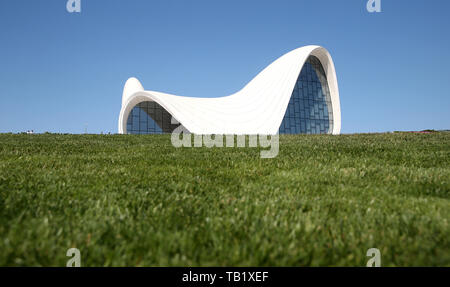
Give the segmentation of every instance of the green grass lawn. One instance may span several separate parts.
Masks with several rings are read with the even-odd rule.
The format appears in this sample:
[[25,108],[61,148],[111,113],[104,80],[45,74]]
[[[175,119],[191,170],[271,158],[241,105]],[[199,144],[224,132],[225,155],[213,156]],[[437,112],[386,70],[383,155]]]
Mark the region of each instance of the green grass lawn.
[[308,135],[280,136],[280,155],[274,159],[261,159],[257,148],[173,148],[170,142],[170,135],[133,136],[113,135],[0,135],[0,266],[66,266],[66,251],[72,246],[81,250],[81,266],[366,266],[366,251],[372,247],[380,249],[382,266],[450,266],[450,132],[428,134],[391,134],[320,136]]

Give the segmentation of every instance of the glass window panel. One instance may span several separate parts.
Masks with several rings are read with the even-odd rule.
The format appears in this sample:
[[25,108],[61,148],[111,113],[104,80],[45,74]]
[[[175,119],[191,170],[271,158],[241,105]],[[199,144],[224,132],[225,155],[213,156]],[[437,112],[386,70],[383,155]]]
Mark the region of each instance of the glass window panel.
[[130,113],[127,122],[127,133],[132,134],[152,134],[171,133],[179,124],[175,125],[171,124],[171,120],[172,116],[163,108],[155,102],[145,101],[147,102],[142,102],[135,106]]
[[333,125],[333,117],[331,105],[331,99],[328,84],[324,70],[319,60],[315,56],[309,57],[301,71],[294,89],[291,96],[286,112],[278,133],[331,133]]

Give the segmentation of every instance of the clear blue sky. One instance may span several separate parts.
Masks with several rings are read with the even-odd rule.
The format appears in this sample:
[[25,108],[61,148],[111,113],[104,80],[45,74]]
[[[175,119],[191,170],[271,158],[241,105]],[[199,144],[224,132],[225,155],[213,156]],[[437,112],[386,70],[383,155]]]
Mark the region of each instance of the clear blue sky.
[[342,133],[432,129],[450,129],[450,15],[450,0],[382,0],[382,13],[367,13],[365,0],[294,0],[290,1],[238,0],[217,1],[213,0],[82,0],[82,13],[70,15],[66,10],[66,0],[0,0],[0,132],[18,132],[22,131],[83,133],[86,126],[89,133],[116,132],[123,86],[128,77],[134,76],[140,79],[146,89],[188,96],[212,97],[223,96],[236,92],[271,62],[285,53],[298,47],[311,44],[322,45],[329,50],[335,62],[340,88],[342,116]]

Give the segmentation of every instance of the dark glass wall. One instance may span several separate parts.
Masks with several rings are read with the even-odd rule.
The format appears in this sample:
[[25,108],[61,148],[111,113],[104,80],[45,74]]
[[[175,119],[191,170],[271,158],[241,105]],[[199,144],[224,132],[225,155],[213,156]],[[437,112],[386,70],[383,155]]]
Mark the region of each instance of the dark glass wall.
[[290,99],[289,104],[279,130],[279,134],[297,134],[301,133],[310,134],[322,134],[331,133],[333,129],[333,119],[331,99],[328,83],[325,72],[318,58],[314,56],[310,56],[307,60],[299,76]]
[[146,101],[140,103],[133,108],[128,117],[127,124],[127,134],[154,134],[171,133],[180,124],[171,124],[172,116],[161,106],[155,102]]

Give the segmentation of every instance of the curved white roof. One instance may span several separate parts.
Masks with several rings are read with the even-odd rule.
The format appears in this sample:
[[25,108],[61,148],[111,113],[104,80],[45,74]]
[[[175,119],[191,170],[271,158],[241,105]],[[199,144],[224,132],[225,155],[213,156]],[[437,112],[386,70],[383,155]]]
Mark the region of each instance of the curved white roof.
[[339,134],[341,129],[341,117],[338,84],[334,64],[330,55],[326,49],[318,46],[306,46],[294,50],[280,57],[261,72],[242,89],[238,92],[229,96],[214,98],[184,97],[152,91],[145,91],[140,82],[135,78],[130,78],[125,85],[122,100],[122,107],[119,118],[119,133],[126,133],[128,115],[134,106],[144,101],[155,101],[165,109],[188,130],[195,134],[261,134],[270,135],[277,134],[285,113],[294,88],[303,66],[310,55],[317,57],[320,61],[326,74],[330,91],[333,113],[333,134]]

